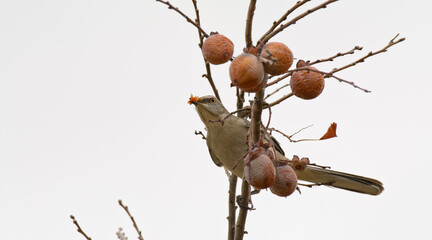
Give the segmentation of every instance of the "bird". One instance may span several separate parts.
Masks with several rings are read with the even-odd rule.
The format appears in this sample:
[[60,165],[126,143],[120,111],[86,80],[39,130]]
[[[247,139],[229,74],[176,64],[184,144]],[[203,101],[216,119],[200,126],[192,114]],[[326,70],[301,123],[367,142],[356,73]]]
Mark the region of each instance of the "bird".
[[[239,178],[242,178],[244,169],[243,164],[243,159],[248,151],[248,131],[250,123],[247,119],[238,117],[231,114],[217,98],[211,95],[207,95],[200,97],[191,97],[189,103],[194,105],[197,112],[207,131],[205,138],[211,159],[218,167],[223,167]],[[294,169],[298,179],[316,185],[324,185],[359,193],[373,195],[379,195],[384,189],[383,185],[380,181],[370,178],[348,173],[332,170],[314,165],[307,165],[303,170]],[[285,154],[277,141],[272,137],[275,147],[278,159],[290,161]]]

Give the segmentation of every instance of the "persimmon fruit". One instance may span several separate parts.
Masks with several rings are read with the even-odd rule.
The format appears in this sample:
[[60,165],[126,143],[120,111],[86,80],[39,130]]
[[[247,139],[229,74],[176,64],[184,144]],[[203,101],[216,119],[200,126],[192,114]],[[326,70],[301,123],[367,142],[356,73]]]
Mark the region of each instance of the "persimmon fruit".
[[260,56],[270,61],[264,63],[264,68],[266,73],[273,75],[279,75],[285,73],[290,68],[293,63],[293,54],[289,48],[285,44],[278,42],[271,42],[264,45]]
[[298,64],[297,63],[297,68],[304,69],[304,70],[295,71],[291,76],[290,85],[292,91],[294,95],[300,98],[307,100],[313,99],[319,96],[322,92],[324,88],[325,84],[324,77],[321,73],[315,71],[319,71],[311,66],[306,65],[304,61],[300,60]]
[[234,51],[234,45],[230,39],[221,34],[216,33],[212,33],[204,42],[202,48],[202,52],[206,60],[210,63],[215,65],[222,64],[228,62],[232,58]]
[[266,79],[263,65],[255,55],[247,53],[244,53],[234,58],[230,65],[229,72],[230,78],[232,82],[232,85],[236,86],[242,90],[246,92],[256,92],[265,86],[265,83]]

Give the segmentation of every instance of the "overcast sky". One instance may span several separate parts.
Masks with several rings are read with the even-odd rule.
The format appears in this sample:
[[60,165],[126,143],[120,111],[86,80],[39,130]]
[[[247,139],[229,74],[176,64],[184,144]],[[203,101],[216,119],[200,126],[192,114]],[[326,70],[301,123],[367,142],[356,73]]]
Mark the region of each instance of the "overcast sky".
[[[117,227],[123,227],[129,239],[136,239],[136,234],[128,217],[116,202],[121,199],[129,206],[146,240],[167,239],[225,239],[227,230],[227,201],[228,181],[223,169],[216,167],[210,159],[205,143],[193,130],[205,130],[194,108],[186,103],[190,94],[201,96],[212,93],[209,84],[201,76],[205,71],[199,47],[196,29],[173,11],[153,0],[79,0],[69,1],[47,0],[0,1],[0,227],[2,239],[82,239],[69,217],[73,213],[91,239],[116,239]],[[272,39],[287,44],[297,59],[314,60],[331,56],[340,51],[347,51],[358,45],[364,47],[363,51],[316,67],[323,71],[342,66],[383,47],[398,33],[408,40],[337,75],[373,92],[366,93],[333,79],[327,79],[323,94],[316,99],[308,101],[292,98],[273,108],[272,126],[290,134],[311,124],[298,138],[321,137],[331,122],[338,122],[338,138],[319,142],[292,143],[277,135],[288,157],[294,154],[311,158],[312,162],[330,166],[334,169],[375,178],[384,183],[385,191],[379,196],[370,196],[324,187],[305,189],[287,198],[280,198],[265,190],[253,198],[255,210],[248,215],[246,239],[431,239],[432,198],[429,172],[432,168],[431,83],[430,67],[432,50],[430,25],[432,4],[427,1],[368,1],[339,1],[298,22]],[[244,45],[244,25],[249,1],[201,1],[199,5],[203,27],[207,32],[217,31],[229,37],[235,44],[235,55],[240,54]],[[254,20],[253,41],[257,40],[295,1],[269,0],[258,2]],[[224,103],[229,110],[235,110],[235,89],[229,87],[228,64],[212,67],[214,78]],[[171,0],[191,17],[194,13],[191,1]],[[312,1],[291,15],[296,16],[323,1]],[[289,92],[287,88],[269,101]]]

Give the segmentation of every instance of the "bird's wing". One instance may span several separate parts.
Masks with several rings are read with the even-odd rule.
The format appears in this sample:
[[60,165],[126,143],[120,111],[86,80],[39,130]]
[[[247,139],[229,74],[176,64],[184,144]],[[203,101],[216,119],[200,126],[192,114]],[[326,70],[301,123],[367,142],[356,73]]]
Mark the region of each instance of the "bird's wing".
[[208,149],[211,157],[213,161],[218,167],[222,167],[223,165],[221,161],[213,154],[210,148],[210,146]]

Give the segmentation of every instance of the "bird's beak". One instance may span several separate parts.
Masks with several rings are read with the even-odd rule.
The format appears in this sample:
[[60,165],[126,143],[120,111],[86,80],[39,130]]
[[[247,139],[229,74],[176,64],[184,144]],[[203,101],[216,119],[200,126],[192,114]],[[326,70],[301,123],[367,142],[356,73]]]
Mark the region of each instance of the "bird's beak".
[[193,96],[192,93],[189,99],[188,104],[198,105],[196,104],[200,103],[197,101],[199,101],[199,97]]

